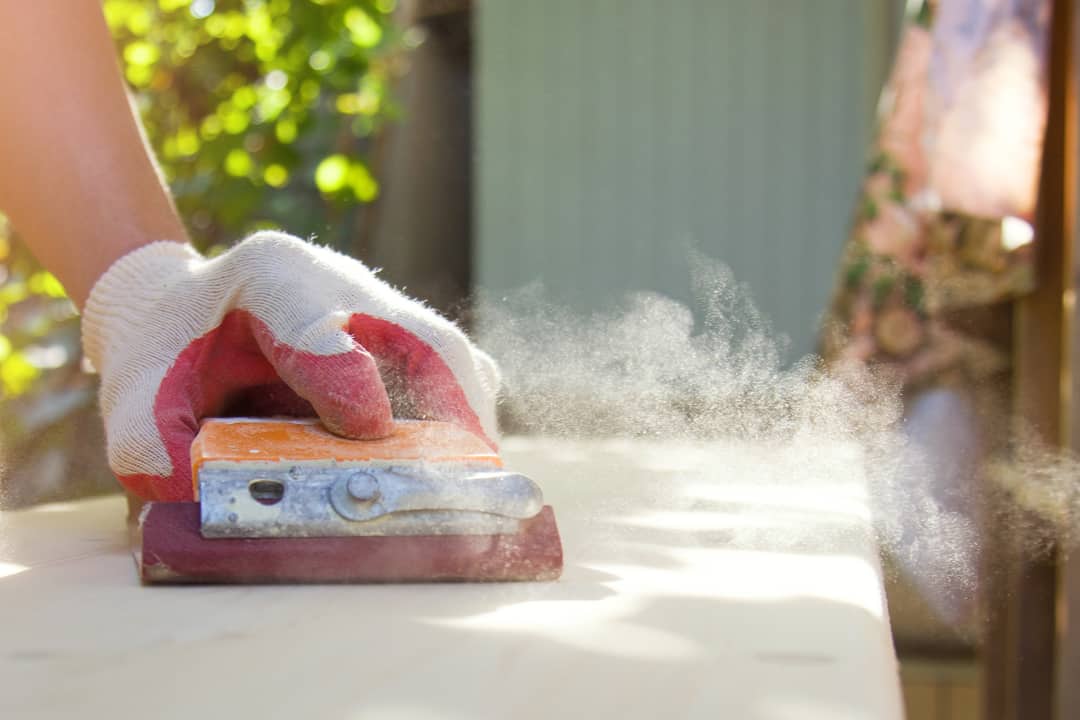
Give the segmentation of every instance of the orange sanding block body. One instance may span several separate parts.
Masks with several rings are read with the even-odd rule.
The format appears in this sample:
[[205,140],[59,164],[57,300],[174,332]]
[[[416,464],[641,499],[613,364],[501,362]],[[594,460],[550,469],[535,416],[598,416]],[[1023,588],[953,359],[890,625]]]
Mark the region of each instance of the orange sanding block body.
[[141,549],[136,553],[143,582],[263,583],[276,582],[396,582],[557,580],[562,570],[562,548],[552,509],[528,494],[535,486],[526,478],[503,471],[501,458],[481,439],[455,425],[424,421],[399,421],[391,437],[370,441],[345,440],[328,432],[315,420],[222,419],[205,421],[191,449],[196,502],[149,503],[140,520]]
[[363,463],[372,462],[387,463],[404,462],[457,463],[502,468],[501,458],[480,438],[465,430],[449,423],[422,421],[398,421],[394,433],[386,438],[368,441],[350,440],[331,434],[315,420],[273,420],[223,419],[205,422],[192,445],[191,456],[195,497],[199,497],[198,479],[201,468],[206,464],[231,463],[257,465],[270,461],[290,464]]

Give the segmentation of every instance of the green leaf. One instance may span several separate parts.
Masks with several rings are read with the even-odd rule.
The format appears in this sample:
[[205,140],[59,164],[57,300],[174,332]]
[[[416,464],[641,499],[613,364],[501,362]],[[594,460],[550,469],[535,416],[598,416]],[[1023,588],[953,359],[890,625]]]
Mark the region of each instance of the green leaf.
[[329,194],[339,191],[344,188],[349,180],[350,165],[348,160],[343,154],[334,154],[323,159],[318,165],[315,171],[314,177],[316,185],[321,192]]
[[870,264],[868,258],[863,256],[852,262],[845,271],[845,283],[849,288],[853,288],[857,287],[867,272]]
[[29,290],[36,294],[43,295],[54,298],[63,298],[67,297],[64,287],[52,273],[45,271],[40,271],[31,275],[27,283]]
[[275,126],[275,135],[280,142],[287,144],[291,143],[296,139],[298,130],[296,122],[289,118],[285,118],[278,121]]
[[362,48],[372,48],[379,44],[382,37],[382,27],[359,7],[353,7],[346,11],[344,18],[345,24],[349,31],[354,44]]
[[878,216],[878,207],[876,202],[872,198],[868,197],[864,197],[863,208],[863,214],[866,219],[873,220]]
[[32,364],[20,352],[12,352],[0,365],[0,383],[6,396],[19,396],[27,391],[40,374],[40,370]]
[[276,188],[281,187],[288,181],[288,172],[285,167],[279,164],[271,164],[264,170],[263,179],[269,185]]
[[895,282],[894,278],[889,276],[881,276],[873,283],[873,307],[880,308],[888,298],[894,288]]
[[353,162],[349,168],[348,173],[348,183],[352,190],[355,197],[362,202],[369,202],[375,199],[378,194],[379,187],[377,182],[364,165],[358,162]]
[[198,135],[192,128],[186,127],[177,133],[175,140],[178,154],[182,156],[191,156],[198,152],[201,144]]
[[225,159],[224,167],[227,173],[235,177],[247,177],[251,172],[253,165],[251,157],[245,150],[237,148],[230,151]]
[[123,56],[125,61],[131,65],[140,66],[149,66],[155,63],[160,57],[160,52],[158,48],[149,42],[143,41],[135,41],[127,45],[124,49]]
[[905,285],[905,300],[907,305],[921,315],[925,310],[924,302],[925,300],[925,289],[922,281],[915,277],[907,277]]

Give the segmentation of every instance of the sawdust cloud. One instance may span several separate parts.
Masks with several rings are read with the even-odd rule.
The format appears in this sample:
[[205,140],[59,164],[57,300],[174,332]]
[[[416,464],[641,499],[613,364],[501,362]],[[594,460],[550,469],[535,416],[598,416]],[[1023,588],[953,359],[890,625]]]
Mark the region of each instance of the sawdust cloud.
[[1021,544],[1020,550],[1030,556],[1044,555],[1056,547],[1070,553],[1080,545],[1080,458],[1074,453],[1047,446],[1030,426],[1020,423],[1013,423],[1019,426],[1013,431],[1009,452],[990,459],[985,470],[989,480],[1015,498],[1018,502],[998,508],[994,520],[998,526],[1010,528]]
[[[656,293],[631,293],[611,310],[584,315],[551,301],[539,283],[497,298],[481,296],[476,308],[479,341],[501,365],[504,383],[501,413],[509,432],[581,438],[619,436],[681,441],[734,442],[770,457],[756,467],[769,469],[756,479],[777,489],[806,492],[848,467],[823,460],[831,447],[856,448],[867,480],[874,531],[886,565],[908,575],[942,619],[957,623],[971,609],[980,573],[986,571],[981,552],[977,502],[970,477],[960,490],[945,487],[934,449],[904,429],[904,403],[897,382],[867,370],[844,372],[843,378],[812,355],[786,364],[787,340],[775,333],[751,300],[750,293],[723,264],[696,254],[692,259],[695,309]],[[1041,520],[1006,508],[992,518],[994,533],[1006,533],[1024,553],[1036,554],[1061,541],[1073,544],[1080,540],[1080,462],[1040,447],[1031,436],[1018,437],[1012,455],[995,459],[976,482],[1010,477],[1017,487],[1038,484],[1045,511]],[[786,538],[769,528],[771,545],[806,542],[796,531]],[[724,482],[724,469],[699,468],[715,482]]]

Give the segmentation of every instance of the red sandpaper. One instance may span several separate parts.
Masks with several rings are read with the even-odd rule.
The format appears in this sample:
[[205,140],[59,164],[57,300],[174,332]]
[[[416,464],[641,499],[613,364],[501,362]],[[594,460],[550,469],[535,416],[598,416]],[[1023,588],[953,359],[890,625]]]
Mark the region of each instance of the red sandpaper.
[[505,581],[556,580],[562,570],[562,547],[552,508],[546,505],[537,516],[523,523],[520,533],[508,535],[368,536],[312,538],[238,538],[204,539],[200,532],[200,514],[198,502],[151,503],[141,522],[142,545],[139,560],[141,579],[147,583],[283,583]]

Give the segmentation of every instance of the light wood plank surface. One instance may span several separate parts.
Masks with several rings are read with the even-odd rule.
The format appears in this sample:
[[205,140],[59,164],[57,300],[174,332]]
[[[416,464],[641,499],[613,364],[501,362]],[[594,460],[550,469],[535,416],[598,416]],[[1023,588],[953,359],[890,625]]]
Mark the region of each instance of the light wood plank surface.
[[0,514],[0,718],[250,717],[359,718],[830,718],[886,720],[902,716],[897,670],[858,458],[849,452],[616,441],[509,440],[503,447],[508,465],[535,476],[556,508],[568,560],[563,580],[550,584],[260,587],[139,587],[128,551],[123,500],[113,497]]

